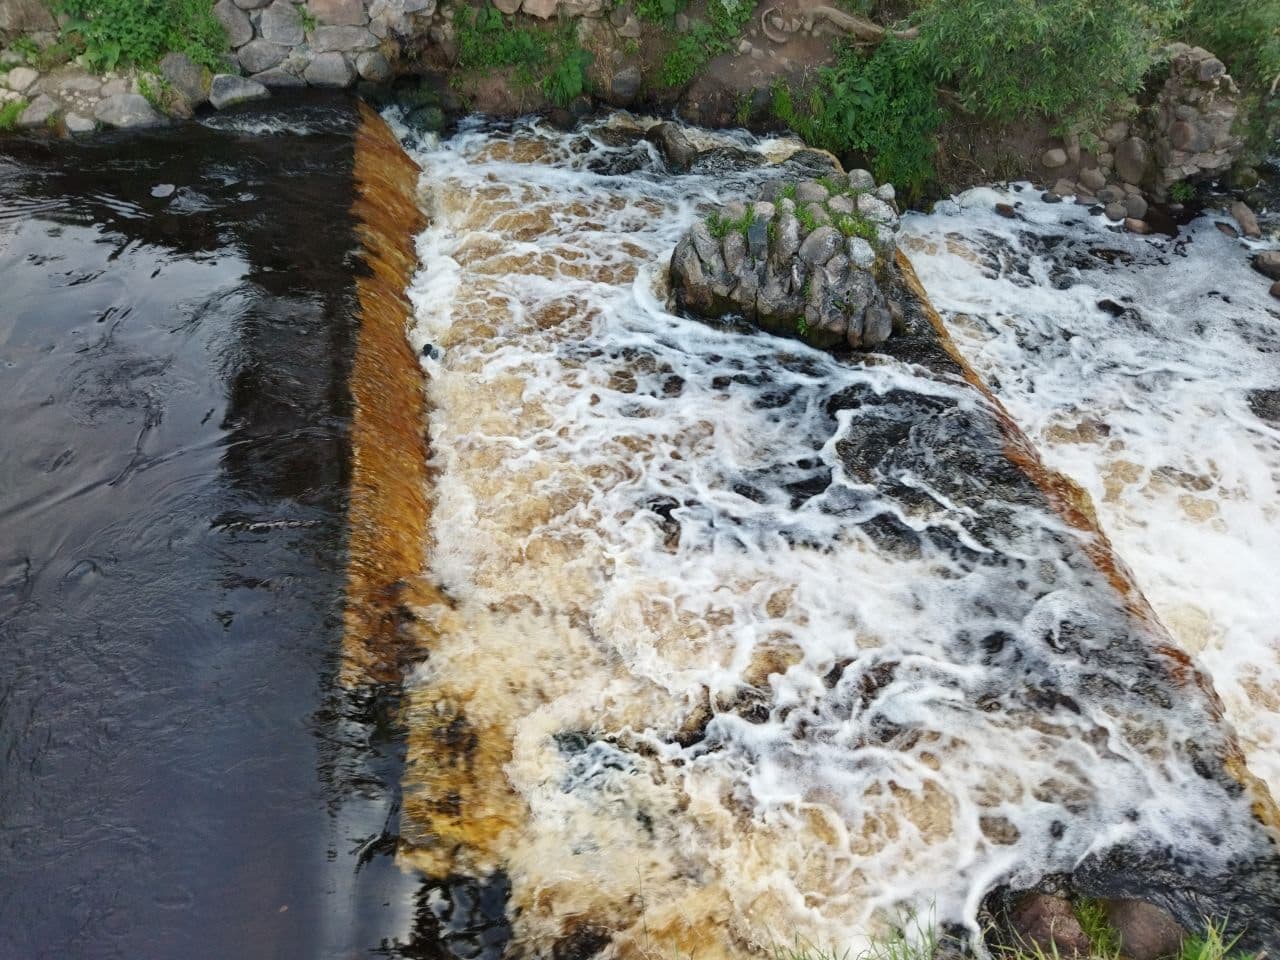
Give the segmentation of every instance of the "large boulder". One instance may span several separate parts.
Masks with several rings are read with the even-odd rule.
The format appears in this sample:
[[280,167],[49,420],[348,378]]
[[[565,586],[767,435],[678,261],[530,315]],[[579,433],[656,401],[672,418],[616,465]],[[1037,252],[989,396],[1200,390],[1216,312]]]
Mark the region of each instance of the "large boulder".
[[254,80],[230,74],[219,74],[213,78],[210,91],[210,101],[214,107],[221,110],[241,103],[268,98],[270,94],[266,86]]
[[152,126],[164,123],[164,117],[156,111],[143,95],[131,93],[120,93],[108,97],[99,102],[94,110],[94,120],[108,126],[122,128]]
[[894,311],[885,292],[894,288],[898,279],[895,256],[898,221],[891,189],[877,188],[864,170],[848,175],[831,175],[820,180],[776,181],[764,185],[753,202],[730,202],[694,224],[675,247],[670,267],[673,290],[679,307],[708,318],[738,316],[772,332],[798,337],[819,348],[867,348],[881,344],[891,335]]

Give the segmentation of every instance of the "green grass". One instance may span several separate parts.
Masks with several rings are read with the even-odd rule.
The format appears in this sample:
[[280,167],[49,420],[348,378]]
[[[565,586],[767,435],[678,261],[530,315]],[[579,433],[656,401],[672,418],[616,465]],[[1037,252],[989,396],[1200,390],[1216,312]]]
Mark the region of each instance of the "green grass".
[[685,86],[695,78],[709,61],[729,51],[744,26],[751,18],[755,9],[755,0],[708,0],[706,11],[708,19],[695,22],[688,32],[678,37],[674,46],[665,59],[659,73],[659,80],[664,86],[677,88]]
[[0,109],[0,131],[10,131],[15,129],[19,118],[28,105],[26,99],[20,99],[6,103]]
[[497,8],[490,5],[482,7],[461,7],[456,10],[454,22],[458,44],[458,66],[463,70],[488,70],[513,67],[515,83],[526,87],[538,85],[548,100],[564,107],[586,90],[588,69],[593,56],[577,44],[575,28],[571,20],[554,29],[540,29],[530,26],[519,26],[507,19]]
[[107,71],[130,66],[153,68],[169,52],[180,52],[206,67],[217,71],[227,50],[227,36],[221,24],[212,14],[212,5],[206,0],[56,0],[50,5],[54,13],[68,18],[62,29],[62,41],[82,48],[91,70]]
[[860,237],[873,244],[877,244],[878,234],[876,224],[864,215],[856,213],[854,214],[842,214],[833,219],[833,225],[846,237]]
[[744,213],[737,218],[724,217],[717,213],[712,213],[706,220],[708,231],[714,239],[722,239],[732,233],[737,232],[741,233],[745,238],[748,230],[755,218],[754,205],[748,204]]
[[309,33],[314,31],[318,25],[318,20],[314,13],[304,4],[296,2],[295,6],[299,14],[301,22],[304,32]]
[[1196,194],[1196,190],[1194,186],[1186,181],[1179,181],[1171,186],[1169,193],[1171,198],[1175,201],[1181,203],[1185,203],[1193,199]]
[[636,15],[641,19],[653,23],[668,23],[679,13],[683,11],[686,5],[686,0],[636,0],[634,7]]

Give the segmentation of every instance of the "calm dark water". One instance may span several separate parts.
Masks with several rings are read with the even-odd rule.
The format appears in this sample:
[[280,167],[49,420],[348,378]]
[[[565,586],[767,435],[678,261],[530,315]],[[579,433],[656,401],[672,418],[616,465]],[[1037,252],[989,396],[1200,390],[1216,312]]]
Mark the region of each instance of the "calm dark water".
[[391,857],[400,751],[390,700],[374,691],[346,693],[335,684],[340,644],[356,249],[350,215],[354,110],[347,100],[314,100],[289,107],[290,133],[197,126],[75,143],[0,138],[0,958],[273,958],[399,955],[412,937],[413,905]]

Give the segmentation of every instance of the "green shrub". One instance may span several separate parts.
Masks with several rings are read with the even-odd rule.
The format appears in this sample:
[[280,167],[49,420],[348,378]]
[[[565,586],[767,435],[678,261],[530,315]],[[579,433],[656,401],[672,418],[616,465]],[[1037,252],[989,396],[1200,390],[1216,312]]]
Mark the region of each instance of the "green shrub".
[[677,13],[682,12],[686,5],[686,0],[636,0],[634,9],[638,17],[643,20],[656,23],[663,23],[671,21]]
[[1179,29],[1179,35],[1189,43],[1205,47],[1224,61],[1233,77],[1245,87],[1256,90],[1269,90],[1280,76],[1280,0],[1189,0]]
[[1097,125],[1117,98],[1137,91],[1184,0],[934,0],[920,12],[921,43],[938,79],[953,86],[965,108],[1006,121],[1042,115],[1066,127],[1078,124]]
[[456,11],[454,20],[458,45],[458,66],[463,69],[488,69],[514,67],[516,82],[528,86],[540,83],[543,94],[554,103],[565,106],[586,89],[586,71],[592,61],[592,55],[577,44],[574,26],[569,21],[556,31],[511,24],[495,6],[476,8],[462,6]]
[[545,97],[560,106],[565,106],[583,93],[586,87],[586,71],[593,59],[591,54],[574,43],[566,49],[562,51],[556,66],[543,79],[542,87]]
[[0,131],[9,131],[14,129],[19,118],[28,105],[27,100],[21,99],[7,102],[7,103],[0,107]]
[[706,63],[731,49],[732,43],[752,16],[755,8],[755,0],[708,0],[706,8],[707,20],[696,22],[687,33],[680,36],[664,61],[659,76],[660,81],[667,87],[684,87],[696,77]]
[[736,232],[740,233],[745,237],[755,217],[754,205],[748,204],[744,213],[737,218],[724,217],[717,213],[712,213],[706,220],[708,231],[714,239],[722,239],[732,233]]
[[933,177],[934,133],[942,118],[925,56],[927,51],[918,42],[887,39],[869,56],[850,43],[839,47],[836,66],[821,69],[817,83],[798,103],[788,87],[775,86],[773,104],[776,115],[809,143],[841,155],[859,151],[868,155],[877,179],[893,183],[910,196],[918,196]]
[[198,63],[216,70],[227,47],[226,31],[212,13],[212,5],[206,0],[54,0],[52,11],[70,17],[62,29],[63,38],[80,38],[91,69],[103,71],[122,66],[153,67],[168,52],[184,52]]

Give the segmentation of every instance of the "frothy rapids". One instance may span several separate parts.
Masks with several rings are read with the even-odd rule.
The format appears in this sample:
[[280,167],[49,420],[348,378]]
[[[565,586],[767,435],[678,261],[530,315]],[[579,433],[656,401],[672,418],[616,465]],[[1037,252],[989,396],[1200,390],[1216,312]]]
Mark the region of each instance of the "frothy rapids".
[[[520,953],[563,956],[657,951],[731,957],[793,940],[852,949],[909,915],[973,927],[980,898],[996,884],[1027,885],[1122,843],[1138,850],[1176,849],[1208,869],[1248,854],[1249,806],[1231,780],[1206,771],[1206,759],[1224,755],[1209,700],[1193,683],[1178,689],[1158,650],[1159,638],[1087,559],[1081,541],[1006,458],[991,405],[960,377],[887,353],[855,364],[776,338],[680,318],[666,309],[665,265],[680,234],[710,201],[737,196],[783,168],[727,162],[704,174],[667,175],[650,147],[611,121],[568,135],[530,121],[502,127],[471,125],[444,144],[412,142],[431,226],[420,238],[413,338],[427,376],[435,507],[425,573],[448,601],[415,610],[431,653],[407,684],[410,753],[402,831],[417,865],[438,876],[504,873],[511,883],[507,912]],[[1186,481],[1239,492],[1264,481],[1261,459],[1242,477],[1208,424],[1185,422],[1202,439]],[[1273,605],[1259,567],[1235,611],[1242,625]],[[728,137],[719,142],[780,161],[793,147]],[[1273,436],[1240,403],[1230,408],[1260,447]],[[960,258],[977,282],[995,284],[993,267]],[[1168,462],[1144,448],[1132,460],[1153,467]]]
[[[940,206],[936,215],[907,218],[908,248],[923,281],[965,355],[987,380],[1051,464],[1087,488],[1114,543],[1173,636],[1209,671],[1254,770],[1280,796],[1280,592],[1275,581],[1280,555],[1280,310],[1239,247],[1255,245],[1223,236],[1209,216],[1198,219],[1178,237],[1134,237],[1073,204],[1043,204],[1032,192],[979,189]],[[993,212],[995,202],[1019,203],[1019,220],[1004,219]]]

